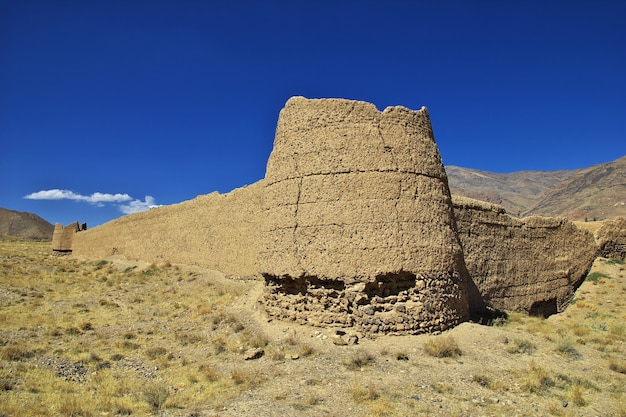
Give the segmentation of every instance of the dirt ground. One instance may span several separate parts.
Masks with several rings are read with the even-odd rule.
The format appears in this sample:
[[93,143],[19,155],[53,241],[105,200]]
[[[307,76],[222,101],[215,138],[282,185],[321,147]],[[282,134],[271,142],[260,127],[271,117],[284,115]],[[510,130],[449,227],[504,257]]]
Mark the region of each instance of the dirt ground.
[[[183,265],[150,265],[117,257],[100,261],[28,256],[15,252],[3,257],[3,268],[0,296],[0,383],[0,416],[53,415],[92,416],[109,415],[218,416],[626,416],[626,337],[624,300],[626,293],[625,264],[600,258],[565,312],[545,319],[515,314],[491,324],[465,323],[441,335],[362,337],[355,344],[335,345],[335,329],[313,327],[269,319],[259,301],[263,288],[262,281],[234,281],[214,271]],[[448,349],[431,349],[438,345]]]
[[[286,361],[277,365],[280,371],[273,375],[273,382],[226,406],[224,415],[294,415],[293,404],[313,394],[320,400],[308,409],[298,410],[298,415],[400,415],[483,416],[494,415],[511,416],[539,415],[626,416],[623,388],[626,384],[626,375],[608,370],[605,346],[596,346],[570,333],[592,313],[595,317],[613,315],[617,318],[616,328],[620,329],[620,321],[626,318],[626,311],[623,304],[626,278],[623,266],[610,265],[599,259],[591,271],[605,274],[615,280],[611,289],[606,289],[607,283],[585,282],[578,291],[578,298],[585,298],[585,307],[570,306],[567,311],[544,320],[518,316],[519,321],[492,326],[466,322],[443,335],[454,338],[462,354],[453,358],[436,358],[425,353],[423,347],[434,336],[390,336],[361,340],[354,346],[335,346],[331,341],[333,331],[268,320],[254,302],[262,289],[254,287],[248,291],[245,305],[266,333],[276,340],[291,332],[308,341],[320,355],[316,358],[304,361]],[[378,397],[355,404],[346,400],[346,391],[351,398],[360,385],[380,392]],[[349,371],[344,365],[363,352],[371,354],[373,362]],[[544,373],[553,380],[536,389],[528,378],[534,373]],[[531,352],[510,353],[512,345],[522,340],[535,346]],[[572,400],[572,381],[577,381],[585,400],[576,405]],[[625,351],[623,334],[611,349],[623,360]],[[559,343],[569,338],[571,352],[559,352]],[[620,301],[617,307],[611,308],[615,301]],[[276,401],[277,397],[291,400]]]
[[[598,258],[591,271],[610,277],[599,282],[587,281],[578,289],[575,301],[565,312],[546,319],[515,315],[495,325],[464,323],[439,337],[452,337],[460,350],[460,356],[439,358],[425,353],[424,345],[437,336],[388,336],[359,339],[358,344],[339,346],[332,343],[335,330],[300,325],[271,319],[264,312],[259,302],[263,289],[260,281],[244,281],[245,293],[228,307],[248,318],[248,324],[257,327],[268,337],[269,343],[284,349],[284,360],[266,355],[256,360],[240,362],[237,366],[254,368],[265,382],[228,402],[214,415],[227,416],[330,416],[353,415],[508,416],[550,415],[579,416],[626,416],[626,374],[609,370],[608,357],[618,357],[623,363],[626,351],[623,322],[626,317],[623,301],[626,294],[626,273],[623,265]],[[578,326],[600,329],[600,333],[617,334],[615,338],[595,340],[583,330],[576,336]],[[301,358],[297,351],[307,344],[315,353]],[[532,346],[530,350],[517,352],[512,347],[523,342]],[[611,321],[613,333],[607,324],[591,322],[592,317]]]

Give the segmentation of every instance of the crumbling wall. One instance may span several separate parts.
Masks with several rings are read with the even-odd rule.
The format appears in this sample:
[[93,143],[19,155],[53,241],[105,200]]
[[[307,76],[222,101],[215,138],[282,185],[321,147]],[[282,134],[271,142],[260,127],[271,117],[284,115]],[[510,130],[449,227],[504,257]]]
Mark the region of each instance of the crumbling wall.
[[[548,315],[562,310],[590,268],[597,250],[592,234],[579,230],[568,220],[536,217],[518,219],[508,216],[502,207],[465,198],[451,199],[446,176],[434,138],[427,110],[412,111],[402,107],[390,107],[381,112],[369,103],[334,99],[308,100],[298,96],[289,100],[280,114],[274,145],[264,180],[226,194],[212,193],[189,201],[123,217],[93,229],[66,238],[62,226],[53,239],[53,247],[73,249],[75,255],[99,260],[115,254],[151,262],[169,262],[198,265],[238,277],[262,276],[267,286],[262,301],[271,316],[319,326],[353,327],[367,334],[385,333],[408,334],[443,331],[468,318],[469,309],[519,311]],[[608,255],[624,244],[624,219],[596,236]]]
[[591,233],[579,229],[571,222],[565,219],[533,216],[519,219],[509,216],[502,207],[492,204],[455,196],[453,200],[458,232],[463,249],[466,266],[477,292],[471,295],[470,302],[473,309],[488,308],[504,311],[524,311],[532,314],[547,315],[562,311],[586,276],[596,256],[597,248]]
[[241,277],[253,276],[258,273],[259,218],[264,186],[262,181],[252,185],[237,189],[227,194],[211,193],[179,204],[154,208],[148,211],[121,217],[106,224],[78,234],[75,239],[74,255],[90,258],[103,259],[113,255],[123,255],[129,259],[139,259],[150,262],[162,262],[166,261],[200,266]]
[[265,278],[267,289],[264,299],[268,313],[278,317],[319,325],[355,326],[366,333],[387,332],[418,333],[444,330],[466,319],[468,311],[465,284],[466,274],[454,225],[447,179],[433,135],[427,110],[412,111],[402,107],[390,107],[381,113],[370,103],[335,99],[310,100],[296,96],[289,100],[280,114],[274,145],[266,170],[266,195],[261,227],[260,270]]
[[626,260],[626,218],[622,217],[619,217],[612,220],[606,220],[603,225],[598,229],[594,235],[599,249],[599,255],[606,258]]

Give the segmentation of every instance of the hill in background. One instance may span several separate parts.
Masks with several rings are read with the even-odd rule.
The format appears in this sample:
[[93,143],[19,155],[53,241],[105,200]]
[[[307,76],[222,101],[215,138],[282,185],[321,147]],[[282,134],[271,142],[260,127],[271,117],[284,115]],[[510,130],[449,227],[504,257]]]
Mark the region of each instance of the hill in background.
[[42,218],[32,213],[16,211],[0,208],[0,237],[10,237],[24,239],[48,241],[52,239],[52,235],[54,230],[54,225]]
[[446,167],[451,193],[501,205],[512,215],[523,216],[533,215],[566,217],[571,220],[602,220],[626,215],[626,155],[614,161],[583,169],[552,171],[523,171],[501,174],[453,166]]

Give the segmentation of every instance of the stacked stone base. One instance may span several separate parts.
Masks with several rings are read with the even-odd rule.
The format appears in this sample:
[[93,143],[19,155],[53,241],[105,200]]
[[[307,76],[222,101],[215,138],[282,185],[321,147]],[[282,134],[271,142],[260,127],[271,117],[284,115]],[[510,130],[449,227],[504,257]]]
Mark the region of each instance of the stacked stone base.
[[365,335],[386,334],[409,334],[436,333],[453,327],[467,319],[467,300],[462,291],[463,286],[459,274],[449,274],[434,276],[415,275],[410,273],[403,272],[378,276],[373,281],[348,284],[338,280],[322,280],[315,277],[304,277],[296,278],[265,275],[266,289],[263,301],[268,314],[281,320],[291,320],[299,323],[322,327],[352,328]]

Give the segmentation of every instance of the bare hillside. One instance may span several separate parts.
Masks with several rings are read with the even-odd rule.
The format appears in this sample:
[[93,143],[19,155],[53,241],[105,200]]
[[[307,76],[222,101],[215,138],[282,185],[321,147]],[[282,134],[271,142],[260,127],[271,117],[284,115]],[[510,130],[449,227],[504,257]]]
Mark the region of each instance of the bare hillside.
[[452,194],[468,197],[504,206],[508,213],[515,215],[525,212],[535,206],[545,193],[557,184],[563,181],[575,171],[562,170],[558,171],[523,171],[501,174],[454,166],[447,166],[446,170]]
[[0,236],[7,236],[25,239],[40,240],[51,240],[54,228],[53,225],[42,218],[32,213],[22,212],[0,208]]
[[450,188],[453,195],[463,196],[485,201],[503,206],[512,215],[526,216],[532,214],[565,217],[571,220],[596,219],[600,220],[626,215],[626,156],[617,160],[583,169],[551,171],[523,171],[501,174],[454,166],[446,167]]
[[548,191],[536,205],[526,213],[547,216],[562,216],[573,220],[594,219],[602,220],[626,215],[626,156],[615,161],[594,166],[574,173]]

